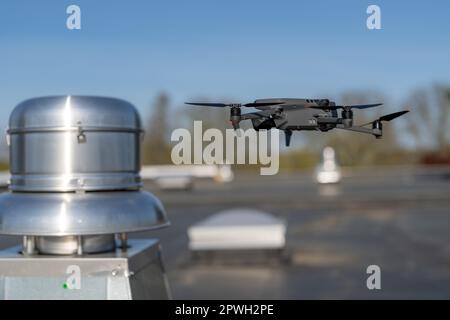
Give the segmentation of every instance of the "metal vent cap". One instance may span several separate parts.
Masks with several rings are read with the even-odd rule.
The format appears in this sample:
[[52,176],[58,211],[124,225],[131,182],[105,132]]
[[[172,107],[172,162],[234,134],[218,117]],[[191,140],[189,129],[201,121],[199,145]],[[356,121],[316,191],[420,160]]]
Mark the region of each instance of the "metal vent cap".
[[14,191],[49,192],[61,192],[82,190],[91,191],[124,190],[137,189],[142,185],[139,174],[140,164],[140,144],[142,133],[141,122],[136,108],[131,104],[123,100],[113,98],[86,96],[54,96],[30,99],[19,104],[13,111],[9,119],[8,139],[10,147],[10,162],[11,180],[10,189]]

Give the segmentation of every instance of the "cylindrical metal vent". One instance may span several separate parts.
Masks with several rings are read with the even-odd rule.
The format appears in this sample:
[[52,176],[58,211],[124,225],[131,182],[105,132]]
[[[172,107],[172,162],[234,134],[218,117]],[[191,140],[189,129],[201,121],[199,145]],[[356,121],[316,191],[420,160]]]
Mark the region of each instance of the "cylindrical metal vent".
[[140,166],[139,157],[139,145],[142,132],[139,116],[134,106],[123,100],[102,97],[68,96],[66,97],[48,97],[31,99],[23,102],[15,108],[10,118],[8,131],[10,147],[11,190],[31,192],[92,190],[117,190],[138,189],[141,184],[139,173]]

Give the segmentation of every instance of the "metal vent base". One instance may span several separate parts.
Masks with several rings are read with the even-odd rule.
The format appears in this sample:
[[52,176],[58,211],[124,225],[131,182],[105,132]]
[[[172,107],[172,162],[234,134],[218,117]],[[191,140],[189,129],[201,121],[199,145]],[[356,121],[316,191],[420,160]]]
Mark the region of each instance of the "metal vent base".
[[[48,256],[44,255],[24,256],[19,253],[21,247],[16,247],[0,251],[0,299],[23,299],[27,300],[62,299],[84,300],[89,299],[127,300],[132,299],[170,299],[170,291],[160,256],[159,240],[150,240],[129,240],[130,248],[125,251],[118,249],[110,253],[76,256]],[[67,282],[73,270],[79,268],[79,288],[68,286]]]

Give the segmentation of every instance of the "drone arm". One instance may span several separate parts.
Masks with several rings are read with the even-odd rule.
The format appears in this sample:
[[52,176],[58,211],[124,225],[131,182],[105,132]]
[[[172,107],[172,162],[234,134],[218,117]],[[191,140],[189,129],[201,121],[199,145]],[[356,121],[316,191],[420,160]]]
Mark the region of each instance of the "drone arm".
[[381,135],[377,135],[372,129],[360,126],[345,127],[342,125],[337,125],[336,128],[345,130],[357,132],[374,135],[376,136],[380,136]]
[[[354,126],[346,127],[342,125],[338,125],[336,126],[337,128],[346,130],[359,132],[373,135],[377,138],[381,138],[382,134],[382,122],[385,121],[389,122],[409,112],[408,110],[403,110],[405,111],[401,111],[382,116],[376,120],[363,124],[359,126]],[[371,124],[372,128],[367,128],[366,126]]]

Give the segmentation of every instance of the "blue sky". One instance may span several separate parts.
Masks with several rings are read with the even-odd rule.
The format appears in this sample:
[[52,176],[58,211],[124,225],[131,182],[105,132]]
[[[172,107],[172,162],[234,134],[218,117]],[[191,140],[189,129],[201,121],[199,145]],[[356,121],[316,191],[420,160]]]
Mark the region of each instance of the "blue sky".
[[[217,99],[228,97],[245,101],[266,97],[312,97],[325,93],[331,98],[345,90],[372,89],[385,93],[396,101],[402,101],[411,89],[437,82],[450,84],[450,1],[298,1],[227,0],[155,1],[60,1],[52,0],[38,1],[2,0],[0,4],[0,126],[5,127],[9,112],[20,101],[35,96],[58,94],[89,94],[121,97],[134,103],[145,116],[156,94],[162,90],[170,94],[174,105],[195,97],[206,97]],[[369,31],[366,27],[366,8],[370,3],[381,6],[382,30]],[[80,5],[82,14],[82,30],[66,30],[66,7],[71,4]]]

